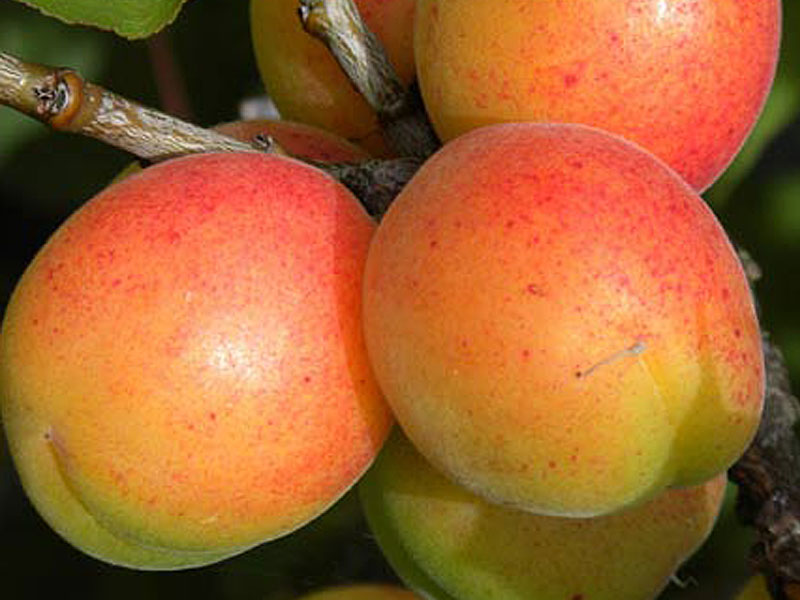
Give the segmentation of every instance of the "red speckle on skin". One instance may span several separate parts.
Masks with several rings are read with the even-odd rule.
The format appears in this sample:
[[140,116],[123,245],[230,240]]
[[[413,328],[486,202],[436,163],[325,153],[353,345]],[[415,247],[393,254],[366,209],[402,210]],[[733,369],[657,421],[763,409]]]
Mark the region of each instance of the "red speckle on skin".
[[209,412],[209,419],[213,421],[215,421],[217,417],[216,413],[215,412],[211,412],[210,414]]
[[537,296],[544,296],[544,292],[543,291],[540,287],[533,283],[531,283],[526,287],[526,291],[530,294]]
[[577,83],[578,79],[579,78],[575,75],[573,74],[569,74],[564,77],[564,81],[565,87],[572,87]]

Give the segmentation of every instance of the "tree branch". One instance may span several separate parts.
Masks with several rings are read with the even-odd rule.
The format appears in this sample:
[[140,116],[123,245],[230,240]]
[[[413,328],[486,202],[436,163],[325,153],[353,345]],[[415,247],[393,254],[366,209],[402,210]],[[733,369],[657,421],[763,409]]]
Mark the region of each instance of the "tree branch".
[[86,81],[73,70],[28,63],[0,51],[0,103],[16,109],[60,131],[77,133],[98,139],[110,145],[127,151],[143,159],[154,162],[185,154],[215,151],[264,151],[265,149],[186,122],[128,100],[101,87]]
[[434,152],[440,145],[425,112],[416,86],[406,89],[390,62],[381,43],[367,27],[352,0],[299,0],[299,15],[304,29],[325,44],[357,90],[377,114],[386,138],[398,155],[425,158]]
[[[193,153],[224,151],[263,151],[288,154],[269,136],[258,136],[247,142],[196,126],[154,109],[140,105],[84,80],[75,71],[24,62],[0,51],[0,103],[29,115],[57,130],[73,132],[95,138],[150,162]],[[340,164],[306,161],[338,179],[354,193],[373,217],[380,218],[394,198],[422,162],[414,157]]]
[[[797,434],[800,423],[800,403],[791,391],[789,374],[780,350],[770,341],[768,334],[763,334],[763,342],[766,376],[764,410],[755,438],[746,452],[729,471],[729,478],[738,485],[737,512],[740,522],[756,529],[757,541],[751,550],[750,562],[754,570],[765,575],[771,596],[776,600],[800,600],[800,439]],[[738,253],[752,287],[761,277],[761,270],[748,252],[740,248]]]
[[800,440],[797,436],[797,427],[800,422],[800,403],[791,393],[789,377],[782,355],[778,348],[765,335],[764,344],[767,379],[764,414],[755,439],[746,453],[729,471],[730,478],[739,486],[737,513],[742,523],[755,528],[758,540],[751,552],[750,560],[755,570],[765,574],[773,598],[780,600],[796,599],[800,590]]

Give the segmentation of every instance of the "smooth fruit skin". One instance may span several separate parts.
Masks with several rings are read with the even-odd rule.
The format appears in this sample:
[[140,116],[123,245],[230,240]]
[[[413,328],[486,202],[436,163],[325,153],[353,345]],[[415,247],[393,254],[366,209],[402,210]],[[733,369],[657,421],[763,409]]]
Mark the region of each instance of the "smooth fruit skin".
[[385,584],[350,584],[328,588],[302,596],[301,600],[420,600],[419,597],[409,590],[397,586]]
[[[297,14],[298,0],[251,0],[250,9],[251,34],[258,68],[267,91],[284,119],[302,122],[330,131],[366,147],[372,152],[379,155],[388,154],[389,150],[382,136],[376,115],[354,88],[324,45],[304,31]],[[385,48],[389,59],[401,80],[408,85],[415,77],[413,42],[413,20],[416,0],[356,0],[356,5],[365,22]]]
[[364,280],[364,331],[374,373],[401,426],[423,454],[457,481],[489,499],[544,514],[581,517],[605,514],[648,499],[668,487],[699,484],[723,471],[740,456],[756,431],[763,403],[764,371],[759,328],[746,277],[725,233],[702,199],[662,162],[622,138],[586,126],[520,123],[491,126],[471,132],[449,143],[424,164],[387,211],[370,246]]
[[415,53],[419,84],[427,110],[438,134],[446,141],[478,126],[501,122],[526,121],[573,122],[595,126],[621,135],[649,149],[677,170],[696,190],[706,189],[731,161],[754,124],[767,97],[775,71],[780,40],[781,0],[604,0],[574,3],[552,0],[419,0],[415,24]]
[[623,513],[588,520],[535,515],[492,504],[450,481],[430,465],[402,435],[392,435],[358,488],[368,522],[388,560],[407,585],[422,596],[437,600],[584,600],[645,600],[655,598],[681,563],[693,553],[710,533],[720,508],[725,484],[724,474],[698,487],[667,491],[651,501]]
[[0,339],[0,403],[10,448],[25,490],[46,521],[76,547],[105,561],[140,568],[173,568],[208,563],[292,531],[325,510],[353,484],[371,462],[393,421],[370,372],[361,331],[361,284],[364,259],[375,226],[351,194],[327,175],[298,161],[256,153],[192,155],[150,167],[107,188],[78,211],[55,233],[24,273],[7,308]]
[[217,131],[244,141],[251,141],[259,134],[271,136],[293,157],[328,162],[355,162],[370,159],[367,151],[341,137],[319,128],[300,123],[285,120],[269,119],[256,119],[229,122],[220,124],[213,128]]

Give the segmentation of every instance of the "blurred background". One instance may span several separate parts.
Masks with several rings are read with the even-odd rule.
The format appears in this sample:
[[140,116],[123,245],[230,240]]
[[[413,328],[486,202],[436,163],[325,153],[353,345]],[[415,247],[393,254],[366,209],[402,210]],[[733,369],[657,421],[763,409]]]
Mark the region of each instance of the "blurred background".
[[[348,495],[320,519],[292,535],[213,566],[177,573],[146,573],[112,567],[85,556],[68,546],[42,522],[24,497],[4,447],[0,452],[0,572],[3,597],[39,597],[46,588],[78,593],[84,598],[165,598],[180,594],[195,598],[282,600],[329,584],[356,581],[397,581],[367,531],[355,494]],[[206,127],[238,118],[242,100],[263,95],[250,44],[247,3],[218,0],[189,1],[173,25],[147,41],[129,42],[109,33],[61,24],[19,3],[5,0],[0,1],[0,49],[30,61],[74,67],[86,78],[143,103],[160,107]],[[764,273],[757,287],[763,325],[784,352],[796,390],[800,384],[800,310],[798,306],[800,250],[800,49],[797,39],[799,2],[787,2],[783,53],[780,73],[767,110],[741,157],[705,196],[735,242],[748,250]],[[0,106],[0,301],[4,307],[18,277],[43,242],[72,211],[106,185],[132,158],[97,141],[68,134],[51,133],[45,126]],[[663,599],[726,598],[747,575],[745,557],[750,537],[727,510],[707,546],[682,571]]]

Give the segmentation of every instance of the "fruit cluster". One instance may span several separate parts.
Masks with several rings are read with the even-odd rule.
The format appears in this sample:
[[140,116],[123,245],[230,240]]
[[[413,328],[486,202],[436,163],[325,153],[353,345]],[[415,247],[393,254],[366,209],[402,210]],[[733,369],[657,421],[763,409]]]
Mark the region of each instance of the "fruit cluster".
[[25,490],[46,521],[73,545],[105,561],[148,570],[206,565],[293,531],[316,517],[358,482],[367,517],[388,559],[411,587],[438,599],[652,599],[709,533],[720,509],[726,469],[745,451],[758,425],[763,400],[764,370],[759,326],[745,272],[722,226],[699,195],[729,164],[757,119],[776,69],[781,17],[779,0],[598,0],[574,5],[556,0],[358,0],[358,7],[405,82],[417,80],[428,116],[444,146],[424,163],[376,225],[347,188],[304,160],[349,162],[392,153],[374,114],[353,91],[321,44],[304,33],[295,16],[297,0],[251,0],[254,47],[266,87],[288,122],[232,123],[218,129],[243,140],[269,131],[294,158],[254,153],[212,153],[173,159],[119,179],[81,208],[49,240],[22,277],[6,311],[0,341],[0,398],[6,434]]

